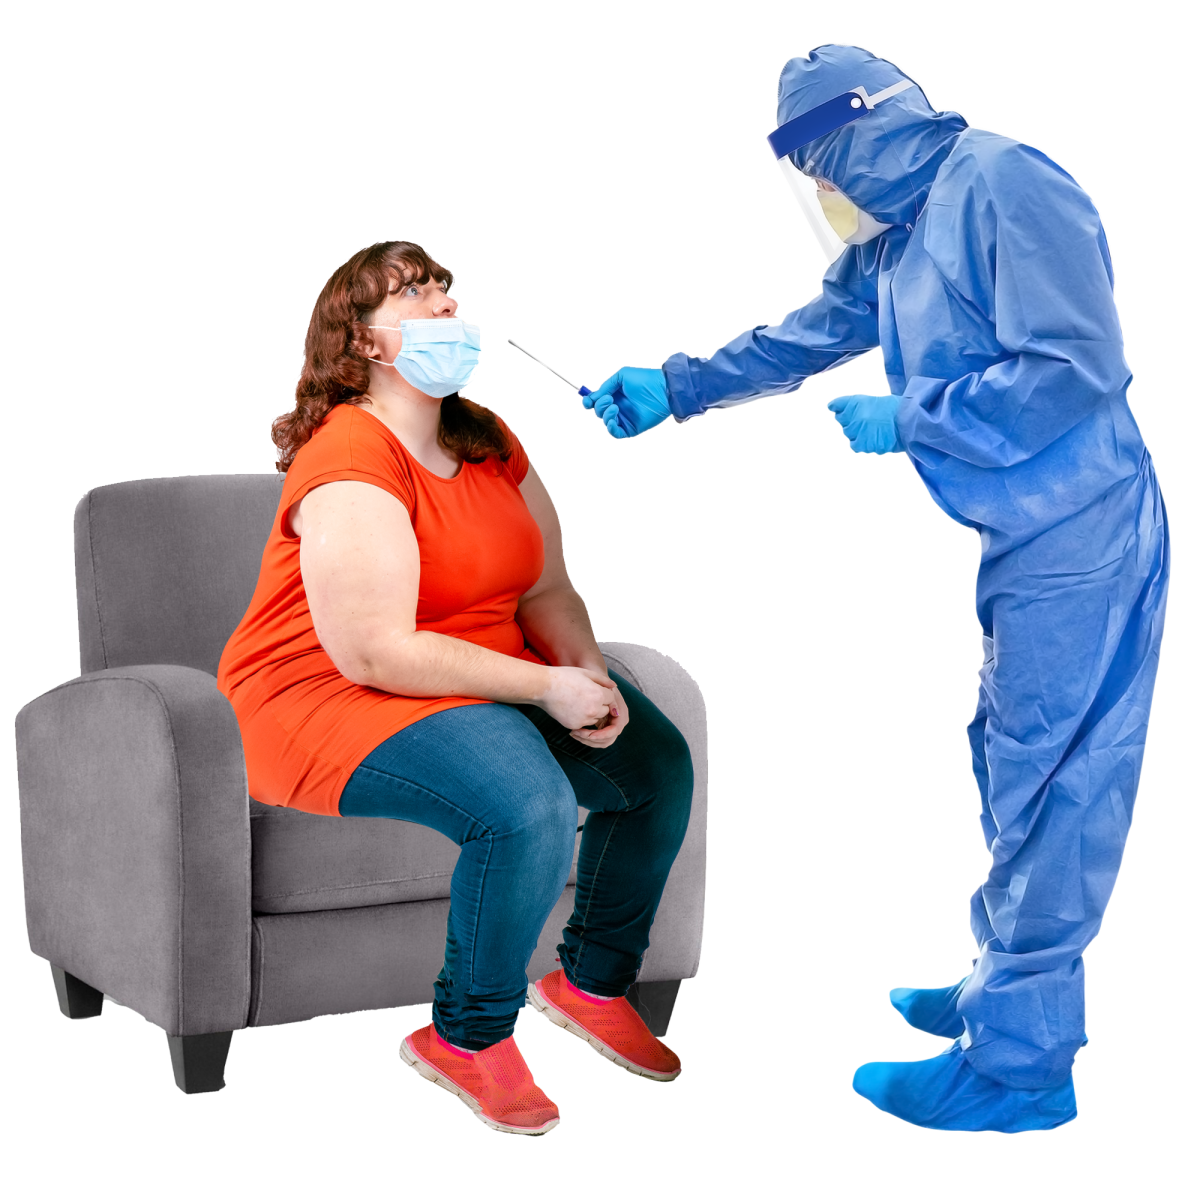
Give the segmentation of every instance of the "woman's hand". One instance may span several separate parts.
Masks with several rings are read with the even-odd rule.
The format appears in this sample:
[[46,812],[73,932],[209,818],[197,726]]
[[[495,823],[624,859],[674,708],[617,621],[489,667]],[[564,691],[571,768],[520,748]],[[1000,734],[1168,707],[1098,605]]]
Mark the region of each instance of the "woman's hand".
[[628,723],[629,715],[627,706],[618,689],[614,686],[612,694],[613,701],[609,709],[608,719],[602,722],[594,729],[581,728],[572,730],[570,736],[592,748],[604,748],[612,744]]
[[616,691],[615,683],[602,672],[573,666],[548,667],[550,683],[546,691],[534,702],[568,730],[576,730],[610,717]]

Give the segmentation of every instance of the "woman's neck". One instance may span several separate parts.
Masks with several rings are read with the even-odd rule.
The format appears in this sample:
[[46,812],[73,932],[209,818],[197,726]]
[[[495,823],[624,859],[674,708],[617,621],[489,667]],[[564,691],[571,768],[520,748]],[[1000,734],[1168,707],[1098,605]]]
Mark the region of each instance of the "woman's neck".
[[359,405],[388,427],[412,456],[424,467],[443,478],[453,478],[461,468],[461,460],[442,445],[438,438],[442,401],[418,391],[397,375],[395,383],[381,377],[382,371],[371,370],[371,386]]

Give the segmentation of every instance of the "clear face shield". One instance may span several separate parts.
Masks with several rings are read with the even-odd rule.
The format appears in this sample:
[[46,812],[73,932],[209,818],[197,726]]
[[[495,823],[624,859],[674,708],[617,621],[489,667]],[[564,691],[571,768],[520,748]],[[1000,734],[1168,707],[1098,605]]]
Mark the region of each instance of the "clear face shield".
[[844,252],[847,245],[864,244],[889,228],[861,210],[832,184],[802,171],[793,160],[793,156],[803,161],[803,156],[795,153],[809,143],[864,116],[881,102],[916,85],[910,80],[903,80],[871,96],[860,86],[814,108],[779,127],[767,137],[772,151],[822,250],[831,264]]

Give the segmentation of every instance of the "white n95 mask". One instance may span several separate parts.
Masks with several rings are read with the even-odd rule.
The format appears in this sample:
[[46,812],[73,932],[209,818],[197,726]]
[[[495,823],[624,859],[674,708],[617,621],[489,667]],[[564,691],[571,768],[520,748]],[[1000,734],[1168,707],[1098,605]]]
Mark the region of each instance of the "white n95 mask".
[[859,208],[840,191],[820,189],[817,193],[817,198],[826,220],[840,239],[848,245],[861,245],[877,237],[890,226],[880,222]]
[[418,390],[431,397],[442,398],[455,392],[466,384],[478,363],[480,346],[480,329],[457,318],[403,319],[398,326],[368,326],[373,329],[398,329],[402,336],[402,347],[392,365],[405,380]]

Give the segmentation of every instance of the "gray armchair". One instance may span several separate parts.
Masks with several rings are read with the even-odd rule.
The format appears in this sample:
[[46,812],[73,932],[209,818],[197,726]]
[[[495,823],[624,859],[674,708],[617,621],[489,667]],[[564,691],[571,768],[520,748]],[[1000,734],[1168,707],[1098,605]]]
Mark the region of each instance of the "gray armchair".
[[[80,503],[74,519],[81,676],[33,700],[17,716],[17,740],[26,908],[31,950],[50,961],[61,1010],[71,1019],[99,1015],[105,994],[166,1030],[177,1085],[186,1093],[220,1089],[232,1031],[322,1015],[427,1002],[442,958],[456,845],[432,829],[393,820],[325,817],[258,803],[248,797],[241,739],[232,708],[216,688],[215,671],[225,642],[248,606],[283,480],[274,474],[143,480],[93,489]],[[701,940],[705,864],[706,730],[703,700],[695,683],[673,660],[643,646],[611,642],[601,646],[610,664],[654,701],[686,735],[697,771],[690,830],[669,878],[632,1000],[657,1035],[665,1032],[680,981],[696,974]],[[573,872],[529,964],[533,979],[553,968],[555,944],[573,903]]]

